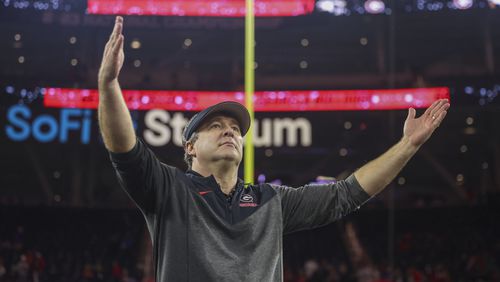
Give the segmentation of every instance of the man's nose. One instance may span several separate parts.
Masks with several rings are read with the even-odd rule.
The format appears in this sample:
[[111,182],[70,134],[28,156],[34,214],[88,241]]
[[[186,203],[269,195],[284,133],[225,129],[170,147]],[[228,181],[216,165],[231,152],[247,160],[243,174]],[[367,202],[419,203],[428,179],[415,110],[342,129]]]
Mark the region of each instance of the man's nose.
[[224,136],[232,136],[232,138],[235,134],[234,131],[230,126],[226,126],[225,128],[224,126]]

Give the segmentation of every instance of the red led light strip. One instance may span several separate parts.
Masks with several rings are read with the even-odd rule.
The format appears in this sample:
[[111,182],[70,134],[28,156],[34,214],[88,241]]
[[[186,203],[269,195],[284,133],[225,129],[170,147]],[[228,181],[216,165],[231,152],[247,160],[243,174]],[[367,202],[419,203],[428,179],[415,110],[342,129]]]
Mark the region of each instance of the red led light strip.
[[[311,111],[373,110],[383,110],[406,109],[410,107],[419,108],[428,107],[435,100],[445,98],[450,99],[450,92],[447,87],[439,88],[392,89],[378,90],[335,90],[313,91],[260,91],[255,93],[255,111],[262,112]],[[209,106],[222,101],[236,101],[244,104],[244,92],[238,92],[175,91],[149,90],[123,90],[123,96],[129,108],[135,110],[163,109],[173,111],[199,111]],[[45,88],[44,103],[45,107],[66,108],[83,108],[96,109],[98,104],[98,90],[92,89]]]
[[[90,14],[110,14],[133,15],[151,15],[174,16],[199,16],[222,17],[243,17],[245,14],[245,0],[214,0],[210,1],[200,0],[88,0],[87,11]],[[276,16],[297,16],[312,13],[315,1],[313,0],[255,0],[255,15],[263,17]]]

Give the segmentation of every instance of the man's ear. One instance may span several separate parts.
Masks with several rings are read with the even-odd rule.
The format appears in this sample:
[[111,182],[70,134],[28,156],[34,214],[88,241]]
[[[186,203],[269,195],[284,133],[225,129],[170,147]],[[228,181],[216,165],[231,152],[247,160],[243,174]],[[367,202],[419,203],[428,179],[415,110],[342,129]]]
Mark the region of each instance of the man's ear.
[[192,156],[193,157],[197,156],[196,155],[195,151],[194,144],[190,142],[187,142],[185,148],[186,151],[188,155]]

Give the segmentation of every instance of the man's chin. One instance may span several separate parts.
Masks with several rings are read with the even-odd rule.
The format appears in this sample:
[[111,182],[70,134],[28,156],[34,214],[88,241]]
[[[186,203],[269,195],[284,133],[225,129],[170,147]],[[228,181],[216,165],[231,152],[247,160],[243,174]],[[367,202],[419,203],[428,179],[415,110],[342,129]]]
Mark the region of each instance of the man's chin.
[[242,159],[240,155],[236,153],[223,153],[225,154],[221,154],[215,157],[219,161],[231,162],[235,162],[239,164],[240,163]]

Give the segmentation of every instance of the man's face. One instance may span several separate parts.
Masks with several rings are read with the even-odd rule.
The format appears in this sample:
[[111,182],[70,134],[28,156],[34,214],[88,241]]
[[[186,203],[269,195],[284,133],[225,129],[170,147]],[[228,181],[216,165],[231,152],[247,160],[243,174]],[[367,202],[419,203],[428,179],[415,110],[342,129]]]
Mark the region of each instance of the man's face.
[[198,137],[194,144],[188,144],[186,150],[197,159],[199,164],[209,163],[223,161],[234,162],[237,166],[242,161],[242,155],[243,139],[239,125],[236,119],[225,116],[214,116],[202,125],[197,131]]

